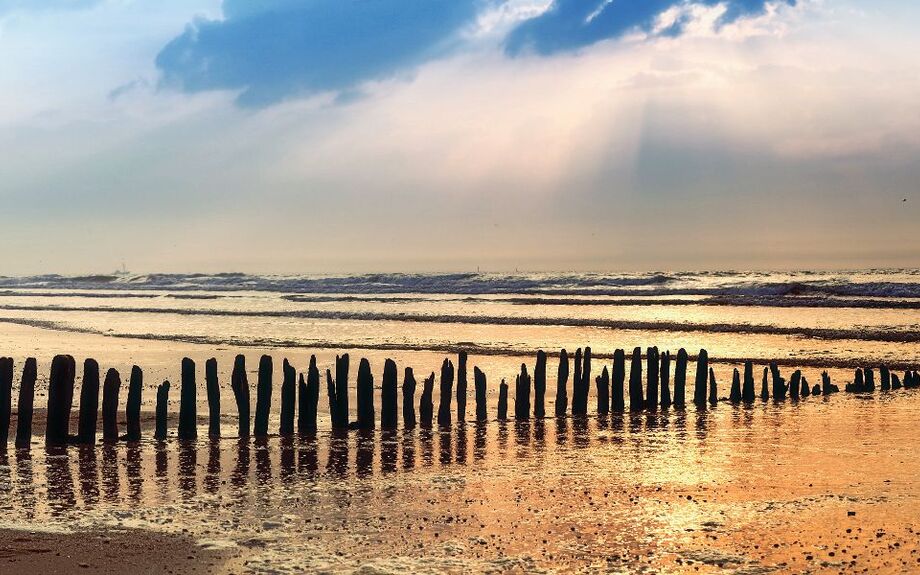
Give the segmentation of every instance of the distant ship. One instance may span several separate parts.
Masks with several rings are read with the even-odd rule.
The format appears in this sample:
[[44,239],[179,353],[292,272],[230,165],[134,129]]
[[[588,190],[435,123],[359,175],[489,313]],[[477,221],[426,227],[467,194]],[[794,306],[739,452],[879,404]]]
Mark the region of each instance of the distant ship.
[[127,270],[126,265],[123,261],[122,266],[120,270],[115,270],[112,274],[112,275],[122,277],[131,275],[131,273]]

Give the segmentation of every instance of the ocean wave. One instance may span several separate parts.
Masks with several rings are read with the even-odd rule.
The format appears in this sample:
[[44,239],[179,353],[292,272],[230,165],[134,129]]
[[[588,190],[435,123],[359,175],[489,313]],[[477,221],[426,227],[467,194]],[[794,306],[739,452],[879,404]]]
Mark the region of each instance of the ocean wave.
[[742,323],[690,323],[667,321],[618,320],[591,318],[555,317],[534,317],[432,314],[326,310],[269,311],[193,309],[183,308],[62,306],[22,305],[0,305],[0,310],[43,312],[169,314],[187,316],[266,318],[285,318],[348,321],[427,323],[518,326],[576,327],[641,331],[725,333],[793,336],[830,340],[850,340],[907,343],[920,342],[920,332],[910,331],[897,331],[859,328],[853,329],[817,328],[802,326],[793,327]]

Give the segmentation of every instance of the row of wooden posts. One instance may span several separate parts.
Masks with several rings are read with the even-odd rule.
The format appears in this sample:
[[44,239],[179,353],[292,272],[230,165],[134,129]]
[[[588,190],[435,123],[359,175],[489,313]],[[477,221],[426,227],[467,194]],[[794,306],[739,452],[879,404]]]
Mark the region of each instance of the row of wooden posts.
[[[671,387],[671,354],[652,347],[645,352],[646,376],[643,386],[643,353],[637,346],[632,352],[628,386],[625,390],[626,356],[621,348],[614,353],[611,372],[606,365],[595,379],[597,413],[624,412],[628,396],[630,411],[685,407],[688,354],[681,348],[674,361],[673,394]],[[94,359],[84,360],[77,435],[70,435],[70,417],[73,401],[76,365],[72,355],[57,355],[51,363],[47,406],[46,445],[95,444],[99,406],[100,370]],[[349,354],[336,356],[335,371],[326,370],[326,386],[332,429],[371,429],[375,428],[374,379],[368,359],[361,359],[357,376],[357,421],[349,422]],[[312,355],[305,379],[285,358],[282,369],[280,435],[293,435],[296,427],[300,434],[316,433],[321,374]],[[236,356],[230,384],[238,408],[238,437],[268,436],[273,384],[273,359],[263,354],[259,363],[255,417],[251,428],[250,389],[243,355]],[[126,433],[120,436],[117,421],[121,379],[116,369],[108,369],[102,387],[102,422],[103,442],[140,440],[143,371],[135,365],[130,374],[126,406]],[[554,407],[556,416],[587,414],[592,366],[591,348],[577,349],[571,362],[566,349],[560,352]],[[538,351],[532,377],[525,363],[516,378],[514,416],[520,420],[545,417],[547,353]],[[436,421],[439,426],[451,425],[455,395],[457,420],[465,421],[467,394],[467,353],[460,352],[456,372],[451,360],[445,358],[440,373],[440,395]],[[759,399],[780,401],[816,395],[827,395],[840,391],[824,371],[821,384],[811,387],[800,371],[795,371],[787,384],[774,362],[764,369]],[[406,367],[401,387],[403,427],[431,426],[435,420],[433,399],[435,372],[424,380],[416,418],[416,381],[411,367]],[[184,357],[181,366],[180,408],[177,435],[181,440],[197,438],[196,370],[194,361]],[[16,447],[30,447],[37,363],[30,357],[24,365],[19,393]],[[398,376],[396,362],[386,359],[382,376],[380,424],[384,430],[398,427]],[[696,356],[693,403],[702,409],[719,401],[717,383],[705,349]],[[13,359],[0,357],[0,447],[7,445],[12,409]],[[204,366],[209,413],[209,437],[220,436],[221,398],[216,359],[209,359]],[[742,375],[734,369],[729,401],[736,404],[756,401],[753,362],[747,361]],[[171,385],[168,380],[157,387],[155,439],[167,438],[168,397]],[[906,371],[903,382],[885,367],[879,368],[881,390],[920,387],[920,375],[915,371]],[[473,367],[476,421],[487,421],[487,381],[485,373]],[[857,369],[854,382],[845,386],[848,392],[874,392],[876,388],[873,369]],[[507,420],[509,387],[503,379],[499,388],[497,419]],[[570,362],[574,364],[571,403],[569,397]]]

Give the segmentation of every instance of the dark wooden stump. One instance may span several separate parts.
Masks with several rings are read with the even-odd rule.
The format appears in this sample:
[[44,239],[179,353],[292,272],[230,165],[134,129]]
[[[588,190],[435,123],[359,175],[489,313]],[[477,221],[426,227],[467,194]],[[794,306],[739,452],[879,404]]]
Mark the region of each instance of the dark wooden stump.
[[211,358],[206,361],[205,367],[206,387],[209,409],[209,427],[208,436],[212,438],[218,438],[221,436],[220,425],[221,412],[220,397],[220,389],[217,370],[217,362],[216,358]]
[[707,389],[707,378],[709,369],[708,364],[708,354],[705,349],[701,349],[697,357],[694,396],[694,404],[698,407],[705,407],[706,403]]
[[406,367],[404,373],[404,378],[402,386],[403,402],[402,412],[403,412],[404,429],[413,429],[416,425],[415,396],[417,383],[414,377],[414,373],[412,367]]
[[268,422],[271,409],[273,382],[273,361],[271,356],[267,355],[262,355],[260,359],[258,374],[256,410],[253,431],[254,438],[262,438],[268,436]]
[[158,386],[156,404],[156,418],[155,439],[160,440],[166,439],[168,434],[167,428],[168,406],[168,400],[170,385],[169,381],[166,381]]
[[362,358],[359,363],[359,367],[357,377],[357,418],[358,428],[362,430],[371,430],[375,428],[374,385],[374,381],[369,362],[366,358]]
[[733,371],[732,381],[729,399],[731,403],[736,404],[740,403],[742,399],[741,383],[741,379],[740,374],[736,367]]
[[281,411],[280,418],[279,435],[288,437],[293,436],[295,429],[296,394],[297,390],[297,373],[295,369],[286,358],[283,360],[282,371],[283,377],[281,391]]
[[126,429],[125,440],[132,442],[140,441],[141,437],[141,426],[140,417],[143,387],[143,373],[140,367],[135,365],[132,369],[129,382],[126,410]]
[[478,367],[474,367],[474,379],[476,403],[476,420],[479,422],[484,422],[488,420],[487,411],[487,382],[485,373],[481,371]]
[[433,390],[435,379],[435,373],[433,372],[423,382],[423,390],[420,398],[419,413],[420,425],[424,428],[431,428],[433,421],[433,412],[434,408],[433,401]]
[[673,404],[670,386],[670,367],[671,359],[670,352],[667,351],[661,354],[660,369],[661,393],[661,404],[662,408],[668,408]]
[[576,415],[581,414],[580,407],[581,406],[582,376],[583,363],[582,362],[582,349],[577,347],[574,358],[574,364],[573,391],[571,403],[571,411],[572,415]]
[[[33,412],[34,408],[34,392],[37,375],[37,363],[35,358],[27,358],[22,374],[17,407],[18,414],[17,419],[17,432],[15,446],[20,449],[28,449],[31,445]],[[98,372],[97,374],[97,390],[98,388]]]
[[614,351],[611,385],[611,409],[615,412],[623,412],[625,409],[624,387],[625,383],[625,354],[623,349],[618,349]]
[[526,420],[530,418],[531,388],[532,381],[530,375],[528,374],[526,364],[521,364],[521,371],[516,380],[515,413],[516,420]]
[[891,388],[891,375],[889,370],[886,366],[882,366],[879,368],[880,378],[880,387],[882,391],[889,391]]
[[392,359],[387,359],[384,366],[381,396],[381,429],[396,429],[398,425],[398,373],[396,364]]
[[718,397],[717,384],[713,369],[711,367],[709,370],[709,403],[714,406],[718,403]]
[[238,434],[240,438],[248,438],[250,435],[250,419],[251,415],[249,387],[245,364],[245,356],[241,354],[235,357],[234,366],[231,377],[231,387],[237,407],[238,415]]
[[891,374],[891,386],[892,390],[897,390],[902,388],[902,384],[900,379],[898,375],[896,374]]
[[110,368],[106,374],[103,386],[102,415],[103,421],[103,442],[117,442],[119,438],[117,418],[117,414],[121,383],[120,376],[116,369]]
[[674,406],[680,409],[684,408],[686,404],[686,380],[688,361],[688,355],[685,349],[681,348],[678,352],[675,368],[674,389]]
[[569,359],[566,349],[561,349],[558,368],[555,408],[554,411],[556,416],[564,416],[568,408],[568,396],[567,389],[569,373]]
[[533,412],[535,418],[541,419],[545,417],[545,402],[546,380],[546,371],[547,357],[545,351],[539,350],[537,356],[534,372],[534,405]]
[[457,368],[457,384],[456,389],[457,411],[457,421],[461,423],[465,421],[465,417],[467,401],[467,354],[464,350],[459,353]]
[[451,399],[453,390],[454,374],[454,365],[446,358],[442,364],[440,382],[440,395],[437,421],[439,426],[450,426],[451,422]]
[[99,404],[100,378],[98,363],[93,359],[89,358],[84,361],[83,374],[80,397],[80,407],[77,443],[87,445],[95,444],[96,438]]
[[781,377],[779,369],[775,362],[771,362],[769,366],[772,378],[772,394],[774,401],[784,401],[787,393],[787,387],[783,378]]
[[590,393],[591,371],[592,350],[588,345],[584,350],[583,357],[583,362],[581,384],[580,413],[584,416],[588,411],[587,407]]
[[864,370],[865,378],[865,391],[872,394],[875,390],[875,383],[874,372],[871,368],[867,368]]
[[788,389],[791,400],[798,400],[800,394],[801,374],[801,370],[796,370],[791,377],[790,380]]
[[335,374],[335,397],[337,428],[344,429],[348,429],[350,416],[349,407],[348,381],[350,368],[350,358],[348,353],[336,357]]
[[12,389],[14,373],[14,363],[13,358],[0,358],[0,451],[5,451],[9,438],[9,431],[11,422],[12,406]]
[[753,365],[751,361],[746,361],[744,365],[744,376],[742,392],[742,399],[744,402],[749,404],[755,402],[755,385],[753,373]]
[[181,368],[180,405],[177,437],[181,440],[189,440],[197,438],[197,389],[196,382],[195,365],[194,361],[187,357],[182,359]]
[[498,418],[501,422],[507,420],[508,400],[508,386],[503,378],[500,384],[498,404]]
[[67,444],[69,433],[70,414],[72,406],[75,371],[75,362],[72,356],[66,355],[58,355],[53,358],[50,372],[47,408],[46,439],[46,446],[62,446]]
[[657,410],[659,399],[659,351],[657,347],[648,347],[646,353],[646,367],[647,371],[646,376],[646,395],[645,400],[647,409],[652,410]]
[[807,379],[803,376],[801,380],[801,384],[800,397],[808,397],[811,393],[809,385]]
[[831,379],[827,371],[822,372],[822,387],[821,391],[823,395],[828,395],[839,392],[839,388],[831,383]]
[[601,375],[596,378],[597,398],[597,413],[602,414],[608,414],[610,407],[610,388],[608,367],[604,366],[602,370]]
[[629,389],[630,411],[638,411],[644,409],[645,403],[643,395],[642,374],[642,365],[641,348],[635,347],[632,355],[629,379]]

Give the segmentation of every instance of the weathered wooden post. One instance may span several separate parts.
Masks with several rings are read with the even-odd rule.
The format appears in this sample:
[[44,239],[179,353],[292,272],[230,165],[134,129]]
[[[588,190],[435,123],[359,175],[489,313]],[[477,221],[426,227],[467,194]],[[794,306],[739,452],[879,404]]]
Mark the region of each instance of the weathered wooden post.
[[711,367],[709,370],[709,403],[714,406],[718,403],[718,399],[717,384],[714,374],[713,370]]
[[196,396],[197,392],[196,385],[195,362],[187,357],[182,359],[181,368],[180,409],[177,437],[181,440],[189,440],[197,438],[197,409]]
[[801,377],[801,370],[796,370],[791,377],[788,388],[789,393],[791,400],[799,400]]
[[366,358],[362,358],[359,363],[359,367],[357,377],[357,408],[358,428],[362,430],[371,430],[375,428],[374,388],[374,381],[369,362]]
[[403,414],[404,428],[411,429],[416,426],[415,395],[417,383],[414,377],[414,370],[410,367],[406,367],[404,373],[404,378],[402,386],[403,402],[402,410]]
[[597,413],[602,414],[608,414],[610,407],[610,398],[609,375],[608,368],[604,365],[601,375],[596,378],[597,396]]
[[165,381],[158,386],[156,404],[156,418],[155,439],[160,440],[166,439],[168,434],[167,427],[168,405],[168,398],[170,386],[169,381]]
[[538,350],[534,374],[534,417],[540,419],[545,418],[545,402],[546,380],[546,369],[547,357],[545,351]]
[[779,369],[775,362],[771,362],[769,367],[772,377],[772,388],[774,401],[783,401],[785,400],[788,389],[783,378],[781,377]]
[[686,379],[688,360],[688,355],[685,349],[681,348],[678,352],[675,369],[674,390],[674,406],[682,410],[685,406],[686,398]]
[[768,378],[768,369],[766,366],[763,371],[763,376],[761,390],[761,394],[760,396],[762,401],[766,401],[769,399]]
[[831,383],[830,377],[827,371],[822,372],[822,387],[821,391],[823,395],[829,395],[840,390],[836,386]]
[[141,440],[141,425],[140,418],[143,384],[143,374],[141,368],[136,365],[132,367],[129,383],[126,407],[126,431],[125,440],[133,442]]
[[896,390],[901,389],[902,385],[901,381],[897,374],[892,373],[894,374],[891,374],[892,380],[891,384],[892,388],[892,390]]
[[335,388],[336,406],[338,422],[338,427],[343,429],[348,428],[350,415],[349,408],[348,380],[350,368],[350,358],[348,353],[336,357],[335,374]]
[[803,376],[801,380],[801,384],[800,397],[808,397],[810,394],[810,388],[806,377]]
[[882,391],[889,391],[891,388],[891,375],[889,370],[886,365],[879,368],[880,378],[880,386]]
[[383,373],[381,397],[381,429],[396,429],[398,425],[398,373],[396,363],[390,359],[386,359]]
[[117,419],[117,413],[121,383],[120,375],[113,367],[107,371],[103,385],[103,400],[102,405],[103,427],[103,442],[117,442],[119,438]]
[[12,410],[12,388],[14,373],[14,365],[13,358],[0,358],[0,451],[5,451],[8,441]]
[[68,441],[70,416],[72,406],[75,371],[75,362],[72,356],[66,355],[58,355],[53,358],[50,372],[47,409],[46,446],[57,446],[66,445]]
[[231,377],[231,387],[237,407],[238,413],[238,432],[239,438],[248,438],[250,434],[250,396],[248,380],[245,364],[245,356],[240,354],[235,357],[234,366]]
[[424,428],[432,428],[434,407],[433,402],[433,390],[435,378],[435,373],[433,372],[423,382],[423,390],[420,399],[419,411],[420,425]]
[[744,402],[749,404],[755,402],[755,386],[753,372],[753,365],[751,361],[746,361],[744,365],[744,379],[742,393],[742,399]]
[[478,367],[474,367],[474,379],[476,402],[476,420],[479,422],[484,422],[488,420],[487,411],[487,382],[485,373],[481,371]]
[[582,349],[577,347],[574,358],[574,364],[573,391],[571,403],[571,411],[572,415],[576,415],[580,414],[581,398],[582,372],[583,367],[582,360]]
[[630,380],[629,387],[630,411],[638,411],[643,409],[645,405],[643,394],[642,377],[642,368],[641,347],[635,347],[632,355],[629,380]]
[[[860,393],[864,391],[865,387],[864,380],[864,376],[863,372],[861,368],[857,368],[855,372],[854,382],[845,386],[845,392],[853,392]],[[905,377],[905,381],[909,381],[909,377]]]
[[867,368],[864,370],[865,378],[865,391],[871,393],[875,392],[875,383],[874,372],[871,368]]
[[659,399],[659,351],[657,347],[649,347],[646,351],[646,356],[647,370],[646,377],[647,381],[646,386],[646,407],[650,410],[657,410]]
[[258,374],[256,412],[254,421],[253,434],[255,438],[268,437],[268,420],[271,409],[273,382],[273,361],[271,356],[267,355],[262,355],[260,359]]
[[583,363],[581,383],[580,414],[584,415],[587,414],[588,398],[589,398],[591,377],[591,365],[592,351],[590,346],[586,346],[583,355]]
[[561,349],[558,368],[555,408],[555,416],[565,416],[568,406],[568,402],[567,385],[569,373],[569,359],[566,349]]
[[709,369],[708,364],[708,354],[705,349],[701,349],[697,357],[694,396],[694,402],[697,407],[705,407],[706,401],[707,378]]
[[315,355],[311,355],[308,369],[306,391],[306,412],[302,433],[307,434],[314,434],[318,429],[317,419],[320,390],[320,373],[317,367],[316,359]]
[[521,420],[526,420],[530,418],[531,396],[531,389],[532,381],[531,377],[528,373],[526,365],[522,363],[520,373],[517,380],[517,384],[515,402],[515,418]]
[[741,402],[742,398],[741,385],[741,381],[740,374],[737,368],[734,368],[733,373],[732,381],[729,399],[732,404],[737,404]]
[[500,384],[498,404],[498,418],[501,422],[507,420],[508,398],[508,386],[503,378]]
[[33,412],[34,408],[34,390],[37,377],[37,363],[35,358],[27,358],[22,374],[17,407],[18,414],[17,421],[17,432],[15,446],[20,449],[25,449],[31,446]]
[[442,364],[440,383],[440,395],[437,421],[439,426],[450,426],[451,422],[451,398],[453,389],[454,375],[454,365],[446,358]]
[[96,439],[97,424],[99,407],[99,393],[100,383],[98,363],[93,359],[89,358],[84,361],[82,385],[81,385],[79,418],[77,442],[80,444],[91,445],[95,443]]
[[467,354],[464,350],[459,353],[457,368],[457,386],[456,390],[457,408],[457,421],[461,423],[465,422],[465,418],[467,399]]
[[286,358],[283,360],[282,371],[283,377],[281,391],[281,414],[279,430],[279,435],[284,436],[293,436],[295,424],[294,426],[296,403],[297,379],[297,374],[295,369]]
[[621,412],[625,410],[625,399],[624,395],[625,375],[625,354],[623,349],[616,349],[614,353],[613,362],[611,388],[611,407],[614,412]]
[[220,399],[220,389],[217,371],[217,362],[216,358],[211,358],[206,361],[205,367],[206,387],[209,409],[209,427],[208,436],[214,438],[218,438],[221,436],[220,425],[221,412]]
[[661,404],[662,408],[669,408],[672,404],[672,396],[670,386],[670,368],[671,358],[669,350],[661,354],[660,369],[661,393]]

